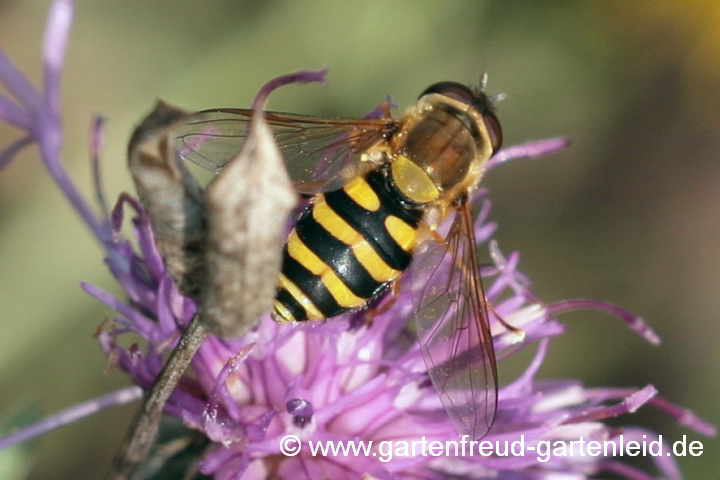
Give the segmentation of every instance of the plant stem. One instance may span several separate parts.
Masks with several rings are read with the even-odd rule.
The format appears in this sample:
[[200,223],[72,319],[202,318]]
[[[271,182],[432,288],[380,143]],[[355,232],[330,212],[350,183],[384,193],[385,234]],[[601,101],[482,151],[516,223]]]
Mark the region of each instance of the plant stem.
[[157,377],[144,399],[142,407],[136,416],[121,449],[114,462],[112,469],[106,478],[110,480],[130,480],[141,463],[149,454],[156,440],[163,411],[169,398],[196,352],[208,334],[207,330],[202,326],[196,314],[183,334],[177,346],[173,351],[163,369]]

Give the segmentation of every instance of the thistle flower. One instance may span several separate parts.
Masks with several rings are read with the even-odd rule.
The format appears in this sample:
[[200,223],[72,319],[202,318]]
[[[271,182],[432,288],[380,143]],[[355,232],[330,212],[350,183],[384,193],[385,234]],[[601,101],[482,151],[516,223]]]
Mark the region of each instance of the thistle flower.
[[[543,454],[544,446],[567,447],[580,439],[619,442],[659,439],[652,431],[631,427],[621,430],[602,423],[606,419],[634,411],[647,404],[676,418],[679,422],[704,435],[713,436],[716,429],[687,411],[656,397],[656,389],[587,388],[578,380],[537,380],[537,376],[553,337],[563,334],[566,328],[557,316],[583,307],[604,311],[621,320],[651,344],[660,344],[657,336],[640,318],[608,303],[586,299],[545,304],[531,293],[528,278],[518,270],[519,254],[515,251],[505,257],[491,238],[497,226],[489,220],[490,204],[486,190],[479,190],[474,200],[480,210],[474,227],[478,242],[489,246],[494,266],[485,269],[488,299],[495,307],[490,319],[499,362],[534,344],[537,352],[523,374],[500,389],[496,424],[483,440],[499,446],[488,456],[464,454],[451,450],[428,455],[431,442],[458,441],[458,437],[429,381],[414,334],[408,324],[412,308],[409,293],[401,293],[396,302],[368,325],[359,314],[349,314],[322,325],[279,325],[265,316],[251,334],[232,340],[208,337],[198,351],[188,372],[171,396],[164,412],[205,435],[212,445],[198,459],[197,470],[216,479],[305,478],[375,478],[386,479],[499,478],[504,479],[585,478],[605,471],[630,479],[641,480],[653,477],[608,455],[593,455],[587,443],[568,454]],[[45,40],[45,93],[38,93],[1,52],[0,78],[20,104],[0,96],[0,118],[28,133],[0,155],[0,166],[8,163],[19,149],[37,142],[48,171],[106,251],[110,270],[128,297],[121,300],[94,286],[84,283],[81,288],[119,313],[96,337],[112,364],[127,372],[137,385],[79,405],[1,440],[0,448],[40,434],[105,408],[138,399],[162,369],[165,352],[173,348],[195,312],[195,303],[178,292],[155,245],[149,220],[133,197],[123,193],[112,211],[106,207],[98,173],[95,182],[102,213],[99,217],[75,189],[61,162],[62,133],[58,88],[72,12],[72,1],[57,0],[52,7]],[[496,154],[490,168],[510,159],[553,153],[567,144],[564,139],[552,139],[511,147]],[[312,456],[310,443],[332,441],[342,448],[363,440],[367,452],[329,451]],[[666,479],[682,478],[672,456],[655,457],[656,467]],[[96,121],[92,140],[94,171],[99,172],[99,152],[102,136],[101,122]],[[127,208],[131,209],[134,244],[121,233]],[[526,332],[523,338],[504,330],[494,314]],[[145,346],[123,347],[122,337],[143,338]],[[424,455],[401,448],[414,442],[425,443]],[[510,454],[511,445],[523,439],[525,449],[520,455]],[[260,95],[268,95],[278,84],[270,84]],[[292,79],[314,78],[311,72]]]

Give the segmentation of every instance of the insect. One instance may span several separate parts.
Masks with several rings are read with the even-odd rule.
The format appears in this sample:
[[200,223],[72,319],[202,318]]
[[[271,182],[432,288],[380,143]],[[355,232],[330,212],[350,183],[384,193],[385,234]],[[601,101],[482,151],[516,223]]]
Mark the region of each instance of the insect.
[[[387,105],[384,118],[337,119],[271,112],[264,112],[298,192],[312,196],[309,206],[302,212],[285,245],[272,317],[280,322],[328,319],[349,311],[363,308],[393,285],[393,290],[404,273],[410,273],[414,319],[421,349],[432,382],[451,420],[460,433],[480,439],[493,424],[497,401],[497,372],[485,297],[477,258],[470,197],[483,175],[487,161],[502,145],[502,133],[490,98],[481,90],[453,82],[439,82],[427,88],[399,119],[392,119]],[[176,137],[177,150],[182,158],[217,173],[243,148],[253,111],[245,109],[215,109],[194,114]],[[446,235],[438,233],[439,226],[450,217],[453,221]]]

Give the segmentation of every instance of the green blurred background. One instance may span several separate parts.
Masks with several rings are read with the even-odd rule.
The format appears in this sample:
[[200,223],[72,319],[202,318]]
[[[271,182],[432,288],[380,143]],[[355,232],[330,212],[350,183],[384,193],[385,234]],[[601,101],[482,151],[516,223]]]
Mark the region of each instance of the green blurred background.
[[[490,74],[489,92],[509,94],[498,107],[507,145],[555,135],[569,135],[573,147],[553,157],[505,165],[487,176],[501,248],[523,252],[521,268],[533,278],[535,292],[547,301],[576,297],[605,298],[645,317],[665,342],[660,349],[649,345],[616,320],[592,312],[568,315],[569,333],[552,343],[541,376],[581,378],[589,386],[657,386],[663,397],[690,408],[709,421],[719,422],[720,369],[720,248],[720,4],[714,0],[635,2],[366,1],[362,2],[198,1],[84,1],[78,1],[63,83],[67,167],[83,192],[90,196],[87,137],[91,112],[101,112],[109,118],[103,175],[111,198],[132,187],[125,166],[125,144],[133,126],[159,97],[191,109],[249,105],[257,89],[270,77],[304,68],[330,67],[330,85],[289,86],[272,95],[271,109],[332,116],[362,116],[391,93],[396,104],[407,106],[428,84],[445,79],[474,83],[485,70]],[[50,413],[128,383],[122,373],[104,376],[106,361],[91,335],[110,311],[80,291],[78,283],[86,280],[118,293],[101,261],[102,253],[48,178],[34,148],[27,150],[0,174],[0,416],[3,420],[32,405],[36,412]],[[137,405],[101,414],[56,432],[14,454],[0,453],[1,478],[98,478],[107,467]],[[13,61],[41,85],[41,43],[48,2],[5,0],[0,3],[0,44]],[[717,479],[720,468],[718,441],[702,438],[649,407],[619,423],[648,426],[674,441],[684,434],[706,445],[702,457],[679,459],[687,479]],[[0,145],[6,145],[20,133],[1,126]],[[511,379],[521,362],[501,366],[501,376]]]

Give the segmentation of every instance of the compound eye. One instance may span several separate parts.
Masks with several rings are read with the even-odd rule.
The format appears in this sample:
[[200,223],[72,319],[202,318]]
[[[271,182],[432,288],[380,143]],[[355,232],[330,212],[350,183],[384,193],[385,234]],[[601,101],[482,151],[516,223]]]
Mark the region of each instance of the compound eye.
[[423,92],[420,96],[421,97],[428,94],[434,93],[446,96],[460,101],[469,105],[477,103],[478,99],[477,97],[470,88],[462,84],[455,82],[447,81],[445,82],[440,82],[432,85]]
[[501,147],[502,145],[502,130],[499,122],[496,116],[490,111],[486,110],[483,114],[483,121],[487,130],[488,134],[490,138],[493,151],[493,154],[497,152]]

